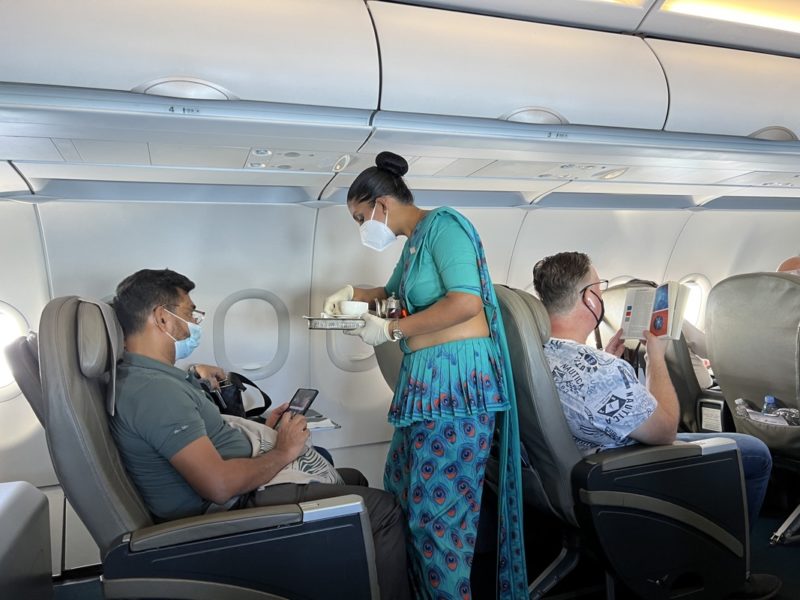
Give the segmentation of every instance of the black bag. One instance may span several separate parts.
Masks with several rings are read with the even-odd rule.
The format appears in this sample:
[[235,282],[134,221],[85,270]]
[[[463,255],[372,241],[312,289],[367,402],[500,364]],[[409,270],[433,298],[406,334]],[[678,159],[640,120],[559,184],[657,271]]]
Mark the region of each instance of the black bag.
[[[221,381],[219,390],[212,389],[206,380],[201,380],[200,385],[217,406],[222,414],[232,415],[248,419],[259,416],[267,410],[272,404],[271,398],[253,382],[244,376],[234,372],[229,372],[227,380]],[[245,389],[245,385],[253,386],[261,395],[263,400],[263,407],[257,407],[249,410],[245,410],[242,393]]]

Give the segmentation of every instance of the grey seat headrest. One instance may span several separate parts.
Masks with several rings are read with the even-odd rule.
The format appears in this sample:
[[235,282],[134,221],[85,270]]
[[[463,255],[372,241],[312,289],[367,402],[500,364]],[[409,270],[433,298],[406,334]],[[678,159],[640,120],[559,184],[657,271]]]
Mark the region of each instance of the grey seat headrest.
[[99,307],[95,304],[90,304],[86,302],[80,302],[77,313],[78,353],[81,372],[88,378],[100,378],[107,370],[109,365],[108,358],[108,349],[106,325]]
[[79,363],[82,374],[89,378],[103,378],[107,373],[106,408],[110,415],[114,414],[115,404],[116,364],[122,353],[123,343],[122,331],[112,307],[106,303],[81,297],[77,312],[77,339]]

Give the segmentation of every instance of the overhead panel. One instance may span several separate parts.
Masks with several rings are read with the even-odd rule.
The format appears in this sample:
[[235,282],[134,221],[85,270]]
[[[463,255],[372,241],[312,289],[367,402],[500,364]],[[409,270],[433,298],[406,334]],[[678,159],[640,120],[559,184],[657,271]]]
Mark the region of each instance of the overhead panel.
[[666,38],[697,41],[701,43],[765,51],[777,54],[800,56],[800,4],[794,0],[672,0],[662,0],[657,8],[649,12],[638,30],[643,33]]
[[0,161],[0,195],[6,195],[18,192],[27,192],[28,188],[26,183],[8,162]]
[[102,181],[143,181],[170,183],[199,183],[305,187],[313,198],[362,145],[372,131],[369,110],[242,101],[180,100],[123,92],[0,83],[0,157],[13,161],[24,175],[34,181],[34,189],[40,192],[49,180],[95,179]]
[[[0,5],[0,20],[3,24],[0,51],[6,58],[0,68],[0,81],[129,91],[194,99],[237,99],[370,109],[378,106],[379,66],[373,28],[362,0],[272,0],[266,3],[243,0],[198,3],[192,0],[119,2],[30,0],[21,2],[5,2]],[[31,35],[32,23],[37,31]]]
[[796,140],[800,134],[800,60],[781,56],[653,39],[647,39],[648,43],[661,61],[669,83],[670,95],[669,115],[665,127],[668,131],[692,132],[744,136],[752,135],[775,140]]
[[641,21],[647,10],[656,0],[538,0],[534,2],[527,0],[494,0],[490,3],[483,0],[405,0],[405,4],[413,4],[483,14],[510,17],[515,19],[579,25],[595,29],[605,29],[627,31],[633,31]]
[[368,5],[374,19],[381,53],[382,75],[381,110],[488,118],[547,124],[584,124],[661,130],[666,116],[667,89],[661,67],[645,43],[636,37],[382,2],[371,1]]

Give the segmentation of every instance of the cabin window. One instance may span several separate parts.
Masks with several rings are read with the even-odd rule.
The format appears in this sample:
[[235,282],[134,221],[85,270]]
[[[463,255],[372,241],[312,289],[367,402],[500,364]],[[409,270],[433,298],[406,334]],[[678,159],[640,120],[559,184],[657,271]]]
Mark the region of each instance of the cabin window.
[[216,362],[228,370],[238,372],[251,379],[256,380],[268,377],[280,370],[287,360],[289,347],[289,312],[284,302],[275,294],[266,290],[250,289],[234,293],[223,300],[214,313],[214,351]]
[[6,346],[17,338],[25,334],[28,330],[28,325],[22,314],[9,304],[0,302],[0,402],[9,399],[18,394],[18,389],[16,385],[4,352]]
[[704,326],[704,319],[705,305],[708,293],[710,289],[710,283],[705,276],[698,274],[694,274],[683,278],[679,282],[689,288],[690,292],[685,311],[684,318],[693,325],[702,330]]

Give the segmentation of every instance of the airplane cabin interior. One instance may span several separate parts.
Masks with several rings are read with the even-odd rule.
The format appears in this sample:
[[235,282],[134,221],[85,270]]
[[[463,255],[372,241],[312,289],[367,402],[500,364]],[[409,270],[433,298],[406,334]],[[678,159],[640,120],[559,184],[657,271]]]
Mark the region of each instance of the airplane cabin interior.
[[[347,284],[360,288],[384,287],[401,255],[402,242],[379,253],[363,246],[347,204],[349,187],[383,150],[402,155],[410,164],[405,180],[420,208],[452,207],[479,231],[508,340],[522,444],[528,455],[522,473],[529,598],[727,598],[752,573],[771,573],[784,581],[777,599],[800,598],[800,427],[737,418],[737,398],[759,413],[768,394],[788,409],[800,409],[800,275],[774,272],[785,258],[800,255],[800,6],[791,0],[280,0],[209,2],[0,0],[0,347],[0,556],[0,598],[379,599],[370,523],[359,496],[207,514],[174,522],[154,520],[125,471],[108,428],[123,331],[108,307],[119,281],[140,269],[173,269],[196,283],[190,298],[204,314],[202,344],[176,367],[214,364],[252,379],[279,406],[300,387],[320,390],[313,407],[331,425],[314,430],[312,442],[380,488],[394,427],[386,420],[402,358],[397,343],[371,347],[357,337],[307,328],[330,294]],[[671,342],[665,361],[680,404],[682,432],[745,432],[766,442],[774,464],[763,510],[748,532],[739,450],[725,439],[705,445],[641,446],[583,456],[572,441],[542,348],[552,334],[547,313],[534,291],[532,269],[538,260],[563,251],[584,252],[608,286],[599,337],[605,345],[620,325],[632,280],[682,283],[687,293],[684,319],[707,338],[713,386],[698,384],[685,336]],[[473,598],[494,598],[495,556],[479,539],[473,569]],[[634,339],[625,353],[647,372]],[[497,525],[481,512],[482,531],[496,535]],[[299,575],[294,566],[315,564],[316,578]],[[493,488],[490,459],[484,489]]]

